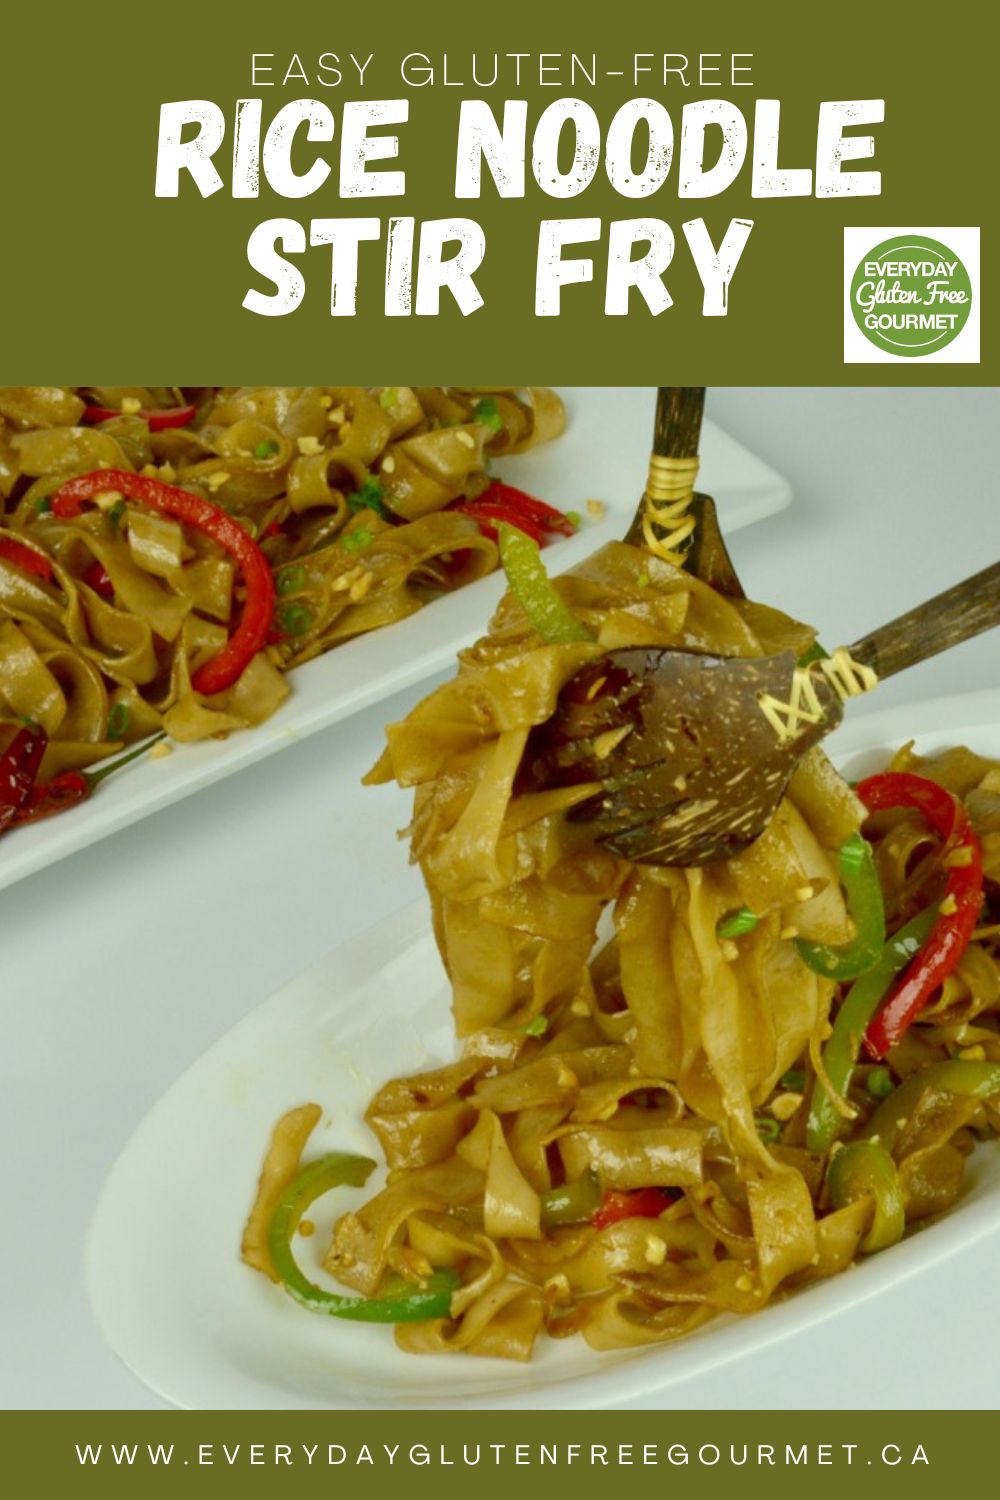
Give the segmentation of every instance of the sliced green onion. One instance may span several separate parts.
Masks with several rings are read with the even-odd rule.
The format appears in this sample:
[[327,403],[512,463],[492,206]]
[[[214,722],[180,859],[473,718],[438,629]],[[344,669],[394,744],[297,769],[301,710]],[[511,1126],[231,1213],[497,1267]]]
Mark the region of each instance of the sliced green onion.
[[121,499],[113,504],[106,513],[108,521],[112,528],[117,530],[121,522],[125,515],[127,507],[125,500]]
[[112,707],[108,717],[107,726],[107,734],[110,739],[121,739],[127,731],[130,719],[130,710],[126,703],[119,701]]
[[35,503],[35,513],[39,515],[51,513],[52,509],[51,496],[41,496]]
[[755,1115],[754,1120],[760,1139],[767,1144],[771,1144],[777,1141],[781,1133],[781,1123],[771,1116],[761,1115]]
[[547,1017],[543,1012],[536,1016],[524,1026],[523,1030],[526,1035],[534,1037],[541,1037],[547,1032],[549,1023]]
[[475,403],[474,414],[476,421],[491,428],[494,432],[500,430],[503,424],[501,415],[495,399],[491,397],[485,397]]
[[296,636],[306,633],[312,626],[314,622],[314,616],[311,610],[300,604],[293,603],[286,606],[279,612],[278,619],[281,629],[290,635]]
[[576,511],[570,511],[565,513],[565,518],[574,528],[578,530],[582,523],[582,517],[580,513]]
[[885,1065],[871,1068],[866,1079],[866,1090],[873,1098],[880,1099],[887,1098],[892,1092],[895,1086],[890,1070]]
[[804,1070],[798,1069],[789,1069],[782,1077],[780,1081],[783,1088],[795,1092],[802,1092],[805,1086],[806,1076]]
[[798,659],[798,667],[806,667],[820,660],[827,659],[829,654],[818,640]]
[[285,595],[299,591],[304,585],[306,581],[306,570],[301,564],[283,569],[278,573],[276,582],[278,595]]
[[387,412],[398,404],[398,388],[384,388],[380,393],[378,398],[380,407]]
[[716,929],[717,936],[723,939],[733,939],[753,931],[760,921],[760,917],[750,909],[745,906],[719,920]]
[[265,460],[278,452],[280,446],[275,440],[264,440],[257,444],[254,450],[254,456],[259,460]]
[[372,476],[368,476],[359,490],[348,494],[346,498],[349,510],[354,515],[364,509],[372,509],[381,515],[385,514],[382,504],[384,492],[383,488],[379,481]]
[[346,533],[341,537],[341,544],[348,552],[357,553],[367,549],[373,542],[373,535],[366,527],[357,527]]

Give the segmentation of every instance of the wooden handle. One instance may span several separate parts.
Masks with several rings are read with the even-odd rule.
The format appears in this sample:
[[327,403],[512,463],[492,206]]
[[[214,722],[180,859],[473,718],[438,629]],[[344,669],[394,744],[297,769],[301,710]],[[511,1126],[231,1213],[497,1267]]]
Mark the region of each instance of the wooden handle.
[[705,387],[658,387],[654,428],[653,451],[660,456],[679,458],[697,457],[705,398]]
[[849,648],[852,656],[872,669],[884,679],[1000,624],[1000,561],[868,634]]
[[[705,387],[658,387],[657,393],[652,450],[659,456],[676,458],[697,457],[705,400]],[[632,545],[642,545],[643,536],[642,525],[644,498],[640,503],[624,539]]]

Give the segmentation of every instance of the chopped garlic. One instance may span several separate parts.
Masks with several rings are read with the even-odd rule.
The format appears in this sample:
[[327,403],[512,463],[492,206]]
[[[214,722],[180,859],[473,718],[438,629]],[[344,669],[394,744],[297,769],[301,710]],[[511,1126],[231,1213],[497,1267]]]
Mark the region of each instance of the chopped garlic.
[[220,470],[212,473],[208,478],[207,483],[210,490],[217,491],[226,485],[230,481],[231,475],[226,471]]
[[301,455],[306,456],[315,456],[323,452],[323,446],[319,439],[313,435],[305,435],[297,438],[297,446]]
[[957,903],[954,894],[948,894],[940,904],[938,909],[940,914],[945,916],[954,915],[957,911]]
[[156,760],[164,758],[172,754],[173,748],[171,744],[167,741],[159,741],[151,747],[149,754],[149,758]]
[[381,471],[385,473],[390,474],[394,472],[396,467],[396,462],[394,457],[390,453],[383,458],[381,465]]
[[603,502],[595,499],[591,499],[586,502],[586,507],[588,514],[595,518],[601,518],[605,513],[605,506]]
[[804,1096],[798,1092],[787,1092],[777,1096],[770,1105],[770,1111],[774,1118],[782,1122],[788,1121],[798,1111]]
[[587,1017],[590,1013],[590,1007],[586,1000],[581,998],[573,999],[573,1001],[570,1006],[570,1013],[575,1016],[580,1017]]
[[808,883],[796,889],[795,894],[796,900],[803,903],[812,899],[815,893],[813,886]]
[[739,1277],[735,1283],[736,1289],[744,1293],[749,1292],[753,1289],[753,1283],[752,1279],[749,1275],[745,1274]]
[[122,400],[121,407],[122,413],[126,415],[133,415],[138,414],[141,410],[141,403],[136,397],[127,397]]
[[665,1262],[667,1250],[666,1242],[658,1236],[650,1234],[646,1236],[644,1258],[650,1265],[661,1265]]
[[112,490],[99,492],[94,498],[94,502],[99,509],[103,510],[110,510],[124,498],[120,492]]
[[798,936],[798,928],[791,924],[781,929],[779,937],[783,940],[792,940]]

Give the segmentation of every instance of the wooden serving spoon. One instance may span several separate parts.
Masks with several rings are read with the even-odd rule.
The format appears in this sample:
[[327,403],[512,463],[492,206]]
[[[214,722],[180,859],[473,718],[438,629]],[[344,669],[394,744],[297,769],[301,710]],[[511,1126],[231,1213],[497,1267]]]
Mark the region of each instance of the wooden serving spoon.
[[[519,778],[519,790],[601,781],[603,791],[574,808],[569,818],[589,824],[597,841],[620,856],[648,864],[694,866],[733,856],[755,840],[770,820],[802,755],[840,723],[844,705],[818,661],[808,671],[815,695],[812,720],[792,715],[784,727],[773,705],[789,704],[802,685],[802,672],[792,651],[761,658],[738,658],[667,648],[614,650],[576,674],[564,688],[554,717],[531,732]],[[848,649],[852,660],[884,679],[1000,624],[1000,565],[999,561],[862,638]]]

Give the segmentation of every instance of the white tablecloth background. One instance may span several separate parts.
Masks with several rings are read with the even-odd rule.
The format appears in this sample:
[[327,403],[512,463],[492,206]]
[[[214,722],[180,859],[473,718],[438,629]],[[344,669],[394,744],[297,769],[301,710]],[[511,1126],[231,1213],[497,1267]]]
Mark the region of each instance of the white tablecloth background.
[[[163,1090],[224,1030],[347,935],[401,908],[420,891],[393,831],[407,821],[407,799],[393,788],[362,792],[358,782],[379,747],[381,724],[401,716],[425,689],[415,689],[286,751],[1,893],[4,1037],[0,1092],[4,1234],[0,1238],[0,1404],[23,1408],[155,1408],[159,1405],[103,1345],[87,1307],[81,1253],[86,1223],[107,1169],[134,1128]],[[731,549],[749,591],[821,626],[826,641],[848,641],[1000,555],[999,392],[795,389],[719,389],[710,395],[711,416],[792,480],[793,510],[735,535]],[[669,1404],[686,1408],[996,1407],[1000,1402],[1000,1237],[995,1236],[860,1310],[671,1390]],[[997,636],[986,636],[881,687],[879,705],[963,691],[1000,681]]]

